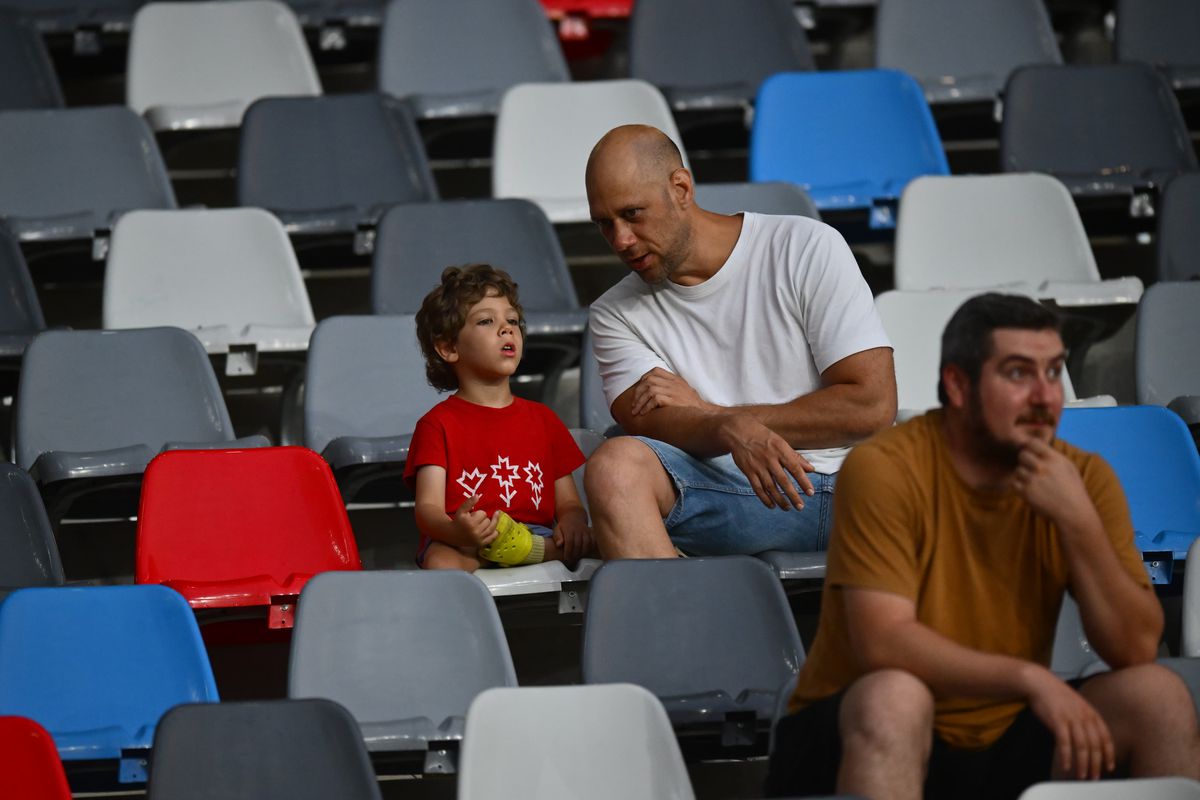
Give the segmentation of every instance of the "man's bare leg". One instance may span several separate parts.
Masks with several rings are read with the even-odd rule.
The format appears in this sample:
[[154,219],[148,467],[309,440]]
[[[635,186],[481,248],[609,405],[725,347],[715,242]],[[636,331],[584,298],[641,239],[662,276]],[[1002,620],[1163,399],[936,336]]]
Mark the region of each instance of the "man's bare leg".
[[837,785],[838,793],[858,795],[876,800],[917,800],[921,797],[932,744],[934,709],[933,695],[925,684],[909,673],[899,670],[881,670],[863,676],[851,685],[841,703],[839,721],[842,749]]
[[644,443],[632,437],[617,437],[604,442],[588,460],[585,473],[585,486],[592,515],[593,531],[602,557],[606,559],[623,558],[669,558],[677,555],[663,523],[676,500],[674,485],[654,451]]
[[1094,676],[1079,691],[1094,706],[1104,719],[1111,733],[1118,763],[1128,764],[1131,777],[1181,776],[1200,780],[1200,738],[1194,704],[1186,685],[1174,672],[1158,664],[1146,664]]

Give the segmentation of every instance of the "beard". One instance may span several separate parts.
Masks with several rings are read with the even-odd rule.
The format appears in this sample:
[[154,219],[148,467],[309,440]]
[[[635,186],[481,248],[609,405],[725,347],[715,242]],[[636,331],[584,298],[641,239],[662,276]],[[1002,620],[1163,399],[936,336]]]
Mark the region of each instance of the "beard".
[[[999,438],[988,426],[984,417],[980,395],[977,390],[972,392],[967,408],[967,419],[976,456],[980,459],[1008,470],[1016,468],[1023,445],[1015,442]],[[1018,424],[1041,423],[1055,426],[1057,421],[1054,415],[1045,406],[1034,406],[1017,418]]]
[[656,288],[663,286],[675,273],[686,260],[691,250],[692,238],[692,230],[690,224],[682,223],[669,244],[663,251],[659,257],[660,271],[649,283]]

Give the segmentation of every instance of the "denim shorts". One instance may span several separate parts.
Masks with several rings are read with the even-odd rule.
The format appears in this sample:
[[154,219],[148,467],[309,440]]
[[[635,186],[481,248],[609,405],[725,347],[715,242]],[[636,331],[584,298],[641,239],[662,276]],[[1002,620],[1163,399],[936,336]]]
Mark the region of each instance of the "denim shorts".
[[836,474],[808,473],[815,494],[809,498],[802,493],[804,508],[799,511],[765,507],[729,454],[709,459],[698,459],[674,446],[647,437],[636,437],[654,451],[675,486],[676,502],[664,522],[674,545],[687,555],[755,554],[770,550],[804,552],[827,549]]

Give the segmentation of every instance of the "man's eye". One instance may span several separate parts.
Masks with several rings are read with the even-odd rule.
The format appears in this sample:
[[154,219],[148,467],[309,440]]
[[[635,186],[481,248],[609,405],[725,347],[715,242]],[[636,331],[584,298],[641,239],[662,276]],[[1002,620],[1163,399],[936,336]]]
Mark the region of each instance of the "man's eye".
[[1061,377],[1063,368],[1061,366],[1057,366],[1047,369],[1047,377],[1052,380],[1059,380]]

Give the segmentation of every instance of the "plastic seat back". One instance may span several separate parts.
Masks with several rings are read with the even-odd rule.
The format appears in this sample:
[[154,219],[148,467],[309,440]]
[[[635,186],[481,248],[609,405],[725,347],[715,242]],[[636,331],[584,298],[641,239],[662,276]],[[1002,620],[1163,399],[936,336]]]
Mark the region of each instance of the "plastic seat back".
[[422,749],[429,741],[461,738],[468,706],[479,692],[498,686],[517,686],[517,679],[498,613],[488,590],[472,575],[454,571],[395,571],[387,572],[329,573],[315,577],[303,591],[292,647],[288,694],[290,698],[327,697],[346,707],[357,720],[371,750]]
[[603,390],[603,384],[598,363],[592,347],[590,332],[585,334],[580,353],[580,422],[586,428],[607,435],[611,434],[617,426]]
[[4,224],[0,222],[0,357],[21,355],[34,335],[47,328],[29,270],[17,239]]
[[[1185,575],[1180,648],[1180,655],[1196,659],[1195,671],[1197,682],[1194,691],[1198,706],[1200,706],[1200,574],[1194,571]],[[1189,547],[1188,558],[1194,563],[1200,563],[1200,538]]]
[[90,238],[98,230],[110,229],[120,214],[131,209],[176,207],[175,197],[155,140],[145,122],[128,109],[115,106],[53,110],[0,112],[0,158],[5,164],[4,180],[0,182],[0,216],[21,239],[61,239]]
[[331,701],[322,699],[245,702],[182,706],[165,715],[154,740],[154,766],[146,796],[160,800],[213,800],[217,798],[254,798],[260,800],[380,800],[381,796],[370,760],[350,713]]
[[353,231],[358,225],[375,223],[389,204],[437,200],[437,190],[412,113],[406,103],[380,94],[351,94],[323,97],[265,98],[248,108],[242,124],[237,183],[239,205],[267,208],[297,233],[319,233]]
[[41,454],[54,451],[87,454],[141,445],[151,455],[170,443],[218,443],[234,440],[233,428],[207,354],[195,336],[176,328],[154,328],[124,331],[46,331],[33,340],[25,354],[18,393],[15,428],[16,463],[28,471]]
[[398,97],[411,97],[421,117],[479,116],[496,114],[504,90],[521,83],[567,82],[571,79],[560,46],[537,0],[393,0],[388,3],[380,36],[378,74],[379,90]]
[[1012,73],[1005,90],[1005,106],[1000,138],[1002,170],[1009,172],[1047,172],[1061,179],[1074,194],[1103,195],[1162,185],[1177,173],[1197,169],[1197,161],[1179,106],[1168,82],[1148,64],[1128,63],[1107,65],[1027,66]]
[[1043,174],[925,177],[910,182],[903,195],[896,235],[895,284],[899,290],[990,287],[1011,284],[1028,284],[1031,290],[1046,281],[1100,282],[1100,275],[1084,226],[1069,192],[1059,180]]
[[0,464],[0,599],[6,589],[39,586],[56,586],[64,583],[64,574],[51,524],[36,485],[28,473],[11,464]]
[[1168,406],[1176,398],[1200,395],[1200,352],[1196,351],[1200,338],[1200,318],[1196,315],[1200,306],[1200,282],[1159,282],[1146,291],[1139,306],[1135,348],[1135,371],[1138,403]]
[[31,719],[15,716],[0,716],[0,752],[4,752],[6,761],[5,769],[0,772],[0,796],[15,798],[35,798],[39,800],[71,800],[72,795],[53,739],[43,727]]
[[1158,279],[1166,281],[1200,280],[1200,234],[1196,232],[1195,220],[1200,217],[1200,173],[1188,173],[1176,177],[1168,183],[1161,198],[1158,219],[1157,263]]
[[[356,543],[340,495],[327,464],[315,453],[299,446],[238,450],[177,450],[158,455],[145,472],[138,522],[135,580],[139,583],[160,583],[174,587],[196,608],[279,605],[278,598],[298,595],[305,582],[320,571],[362,569]],[[290,627],[291,621],[286,609],[270,621],[273,627]]]
[[52,63],[36,26],[27,18],[7,9],[0,9],[0,109],[61,108],[64,103]]
[[765,563],[747,556],[661,560],[621,560],[604,563],[592,578],[584,627],[582,672],[585,683],[629,682],[644,686],[662,700],[676,723],[722,720],[722,711],[752,711],[760,719],[770,720],[779,688],[798,673],[805,654],[779,580]]
[[1125,800],[1136,797],[1142,800],[1200,800],[1200,782],[1186,778],[1168,777],[1127,779],[1084,782],[1065,781],[1037,783],[1020,794],[1020,800]]
[[158,719],[170,708],[181,703],[216,702],[218,697],[211,669],[192,611],[178,593],[155,585],[24,589],[14,592],[0,606],[0,714],[15,714],[36,720],[52,734],[62,759],[120,759],[122,749],[149,748]]
[[75,0],[69,3],[49,3],[44,0],[5,0],[4,5],[33,20],[39,30],[47,33],[70,32],[80,28],[96,30],[127,30],[134,12],[148,0]]
[[626,80],[575,82],[569,83],[522,84],[507,91],[501,102],[495,131],[492,186],[494,197],[522,197],[536,202],[553,222],[588,222],[590,215],[585,192],[584,176],[587,159],[595,143],[612,128],[626,124],[645,124],[659,128],[678,145],[687,168],[687,157],[669,107],[659,91],[644,81]]
[[930,103],[946,103],[996,100],[1013,69],[1029,64],[1061,63],[1062,59],[1048,12],[1040,0],[983,0],[969,4],[948,0],[887,0],[879,4],[875,25],[875,62],[878,67],[902,70],[917,79]]
[[776,215],[794,215],[820,219],[819,211],[805,190],[796,184],[781,182],[695,184],[696,203],[704,209],[724,214],[733,214],[745,211]]
[[753,181],[790,181],[805,187],[820,211],[862,208],[897,199],[910,180],[921,175],[946,175],[950,172],[938,133],[920,86],[910,77],[895,70],[866,70],[848,72],[782,73],[765,80],[759,93],[750,145],[750,176]]
[[320,95],[321,88],[315,67],[294,13],[286,5],[275,0],[224,0],[201,2],[154,2],[142,7],[134,17],[130,36],[126,88],[127,104],[139,114],[144,114],[156,130],[237,127],[248,105],[262,96]]
[[1115,41],[1115,58],[1120,61],[1138,61],[1152,64],[1163,70],[1176,88],[1193,88],[1200,83],[1200,41],[1195,34],[1200,28],[1200,7],[1189,0],[1118,0],[1116,10]]
[[774,73],[816,69],[805,32],[789,3],[779,0],[744,0],[735,4],[718,0],[640,0],[634,5],[630,19],[629,66],[631,77],[658,85],[674,109],[703,109],[750,104],[763,80]]
[[679,748],[661,703],[642,687],[626,684],[597,686],[492,689],[479,695],[468,712],[457,795],[460,800],[480,800],[501,797],[547,800],[569,797],[579,800],[599,800],[619,797],[628,800],[692,800],[694,795]]

